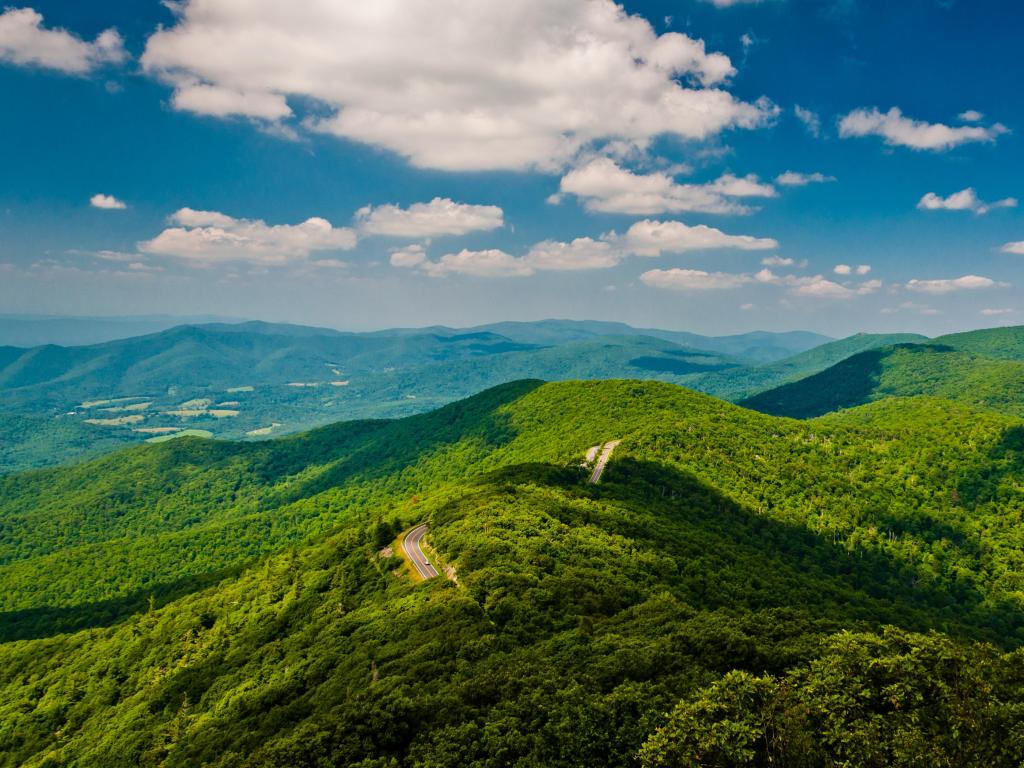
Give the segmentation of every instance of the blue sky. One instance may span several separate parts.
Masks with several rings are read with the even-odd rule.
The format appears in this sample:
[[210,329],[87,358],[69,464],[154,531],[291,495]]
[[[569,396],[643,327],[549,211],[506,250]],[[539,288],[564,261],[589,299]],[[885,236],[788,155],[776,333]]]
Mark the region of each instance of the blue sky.
[[805,328],[834,335],[877,330],[943,331],[1024,322],[1024,214],[1020,208],[1024,121],[1019,50],[1024,14],[1015,2],[820,0],[645,2],[506,0],[382,0],[375,4],[309,3],[299,8],[265,0],[79,3],[38,1],[0,14],[0,169],[0,311],[74,314],[213,313],[356,329],[551,317],[600,318],[710,333]]

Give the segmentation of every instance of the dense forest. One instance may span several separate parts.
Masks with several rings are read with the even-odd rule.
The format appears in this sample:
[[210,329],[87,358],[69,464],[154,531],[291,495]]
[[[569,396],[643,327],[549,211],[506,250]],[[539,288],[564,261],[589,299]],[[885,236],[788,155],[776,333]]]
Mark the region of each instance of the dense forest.
[[836,342],[809,332],[753,333],[721,337],[655,329],[637,329],[617,322],[542,321],[526,323],[502,323],[462,330],[441,327],[356,334],[311,327],[261,323],[215,324],[175,327],[155,334],[78,347],[47,345],[26,349],[0,346],[0,422],[6,438],[0,449],[0,474],[79,461],[127,444],[201,433],[229,439],[265,439],[346,420],[398,417],[426,412],[495,385],[525,378],[557,380],[635,378],[668,381],[734,401],[821,371],[856,353],[894,343],[925,340],[912,334],[859,334]]
[[[356,421],[258,444],[186,439],[129,449],[70,468],[36,471],[0,480],[0,631],[0,765],[322,766],[1019,765],[1024,753],[1024,499],[1024,421],[931,397],[889,399],[803,423],[756,413],[669,384],[631,381],[546,383],[524,380],[430,412],[396,421]],[[429,523],[428,546],[443,576],[417,583],[402,562],[396,536],[419,522]],[[600,484],[587,483],[586,449],[621,438]]]

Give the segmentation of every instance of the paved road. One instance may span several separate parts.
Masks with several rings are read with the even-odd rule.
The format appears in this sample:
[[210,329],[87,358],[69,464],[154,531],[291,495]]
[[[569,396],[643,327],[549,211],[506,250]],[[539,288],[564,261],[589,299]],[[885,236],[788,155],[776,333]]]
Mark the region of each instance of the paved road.
[[618,440],[614,440],[605,444],[604,448],[591,475],[590,482],[594,484],[598,483],[603,473],[605,466],[611,455],[613,450],[622,441]]
[[433,578],[439,575],[437,571],[427,558],[421,547],[421,541],[428,529],[427,524],[421,524],[410,531],[405,537],[402,545],[405,553],[423,579]]

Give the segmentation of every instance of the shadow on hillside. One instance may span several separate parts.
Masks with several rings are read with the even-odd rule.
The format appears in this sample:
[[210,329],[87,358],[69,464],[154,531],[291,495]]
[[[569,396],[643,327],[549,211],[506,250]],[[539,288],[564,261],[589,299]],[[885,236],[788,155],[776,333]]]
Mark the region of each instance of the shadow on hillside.
[[[966,504],[984,503],[1000,500],[1000,494],[1007,494],[1007,489],[1003,487],[1008,479],[1011,486],[1016,486],[1024,472],[1024,426],[1012,426],[1004,429],[999,439],[989,452],[987,460],[967,469],[958,483],[958,493],[962,502]],[[1017,493],[1011,491],[1011,497],[1015,497]],[[1009,497],[1004,496],[1003,500],[1010,501]]]
[[[521,398],[545,383],[539,380],[521,380],[494,387],[470,398],[453,403],[434,411],[387,422],[375,422],[372,438],[352,447],[352,452],[339,455],[334,439],[337,430],[345,428],[343,424],[314,431],[295,443],[297,448],[306,449],[311,444],[318,445],[317,453],[323,454],[334,448],[332,465],[314,478],[293,484],[269,503],[278,504],[309,497],[357,478],[363,481],[397,475],[439,449],[466,440],[477,440],[483,447],[493,449],[511,442],[517,435],[506,414],[499,412],[501,408]],[[287,470],[265,478],[268,483],[288,475]]]
[[184,596],[208,588],[227,578],[235,577],[248,566],[246,562],[205,574],[187,577],[134,592],[119,598],[86,603],[70,607],[42,607],[4,612],[0,613],[0,643],[18,640],[36,639],[85,629],[105,627],[119,623],[131,616],[148,611],[151,597],[155,608],[159,608]]
[[877,349],[860,353],[844,360],[821,372],[755,395],[737,403],[743,407],[772,415],[796,418],[813,418],[839,409],[852,407],[866,403],[878,384],[883,369],[882,362],[889,350]]
[[[476,485],[485,493],[487,484],[512,493],[514,487],[529,484],[557,488],[578,497],[615,503],[598,511],[581,512],[566,504],[555,514],[567,525],[596,525],[609,533],[636,541],[654,552],[671,555],[678,570],[670,577],[675,593],[695,609],[732,612],[738,609],[792,612],[816,632],[832,632],[843,628],[872,629],[889,624],[915,631],[937,630],[1010,647],[1024,642],[1024,614],[1015,605],[986,602],[980,590],[962,581],[929,585],[914,564],[883,552],[847,547],[800,526],[790,524],[747,510],[691,474],[662,464],[625,458],[613,461],[600,485],[591,486],[577,469],[538,464],[505,467],[481,477]],[[605,561],[582,564],[599,572],[615,571],[620,566]],[[608,600],[580,595],[580,604],[604,604]],[[523,555],[519,554],[505,566],[511,571],[519,570]],[[443,526],[446,512],[441,511],[435,522]],[[784,634],[790,630],[762,628]]]

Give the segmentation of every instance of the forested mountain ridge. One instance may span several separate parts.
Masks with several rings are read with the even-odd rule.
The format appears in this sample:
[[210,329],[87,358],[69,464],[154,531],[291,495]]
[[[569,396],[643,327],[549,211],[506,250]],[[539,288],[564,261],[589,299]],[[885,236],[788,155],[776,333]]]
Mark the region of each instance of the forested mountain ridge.
[[933,341],[927,344],[903,344],[873,350],[852,356],[819,373],[742,400],[740,405],[774,415],[807,418],[885,398],[931,395],[1018,416],[1024,416],[1024,360],[986,357]]
[[[966,765],[1011,765],[1024,751],[1022,662],[1024,573],[1019,477],[1024,465],[1024,421],[929,398],[885,401],[806,423],[760,415],[665,383],[623,382],[512,383],[428,414],[392,422],[344,424],[288,438],[247,445],[188,439],[137,448],[72,468],[38,471],[2,481],[0,583],[8,597],[5,634],[37,638],[0,644],[0,762],[7,765],[488,765],[601,766],[682,764],[672,745],[694,744],[723,764],[760,764],[770,756],[803,754],[804,764],[921,765],[948,758]],[[411,584],[388,546],[397,530],[429,522],[431,547],[457,578]],[[817,699],[864,687],[858,708],[837,708],[829,722],[795,716]],[[591,485],[579,464],[588,446],[621,438],[601,484]],[[59,553],[71,574],[61,587],[38,589]],[[763,729],[775,707],[788,713],[776,740]],[[946,689],[945,670],[970,686]],[[885,678],[863,666],[871,658],[885,665]],[[907,718],[892,719],[894,690]],[[177,581],[177,590],[159,591],[161,579]],[[914,740],[932,731],[957,737]]]
[[787,358],[762,365],[728,369],[718,372],[694,375],[686,381],[686,385],[724,399],[735,402],[755,394],[817,373],[860,352],[900,343],[911,343],[928,341],[926,337],[915,334],[872,334],[860,333],[846,338],[825,343]]

